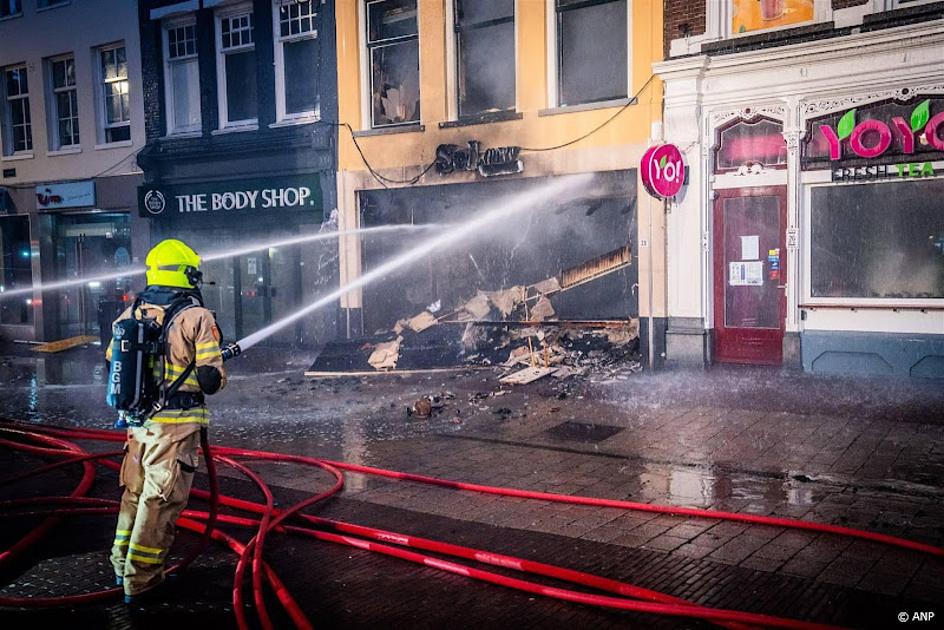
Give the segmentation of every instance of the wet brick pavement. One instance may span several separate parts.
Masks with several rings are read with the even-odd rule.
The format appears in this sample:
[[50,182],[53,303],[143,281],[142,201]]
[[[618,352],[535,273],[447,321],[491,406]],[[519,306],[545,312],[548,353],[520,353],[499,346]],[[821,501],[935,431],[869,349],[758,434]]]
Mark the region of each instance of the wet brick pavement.
[[[319,456],[481,483],[563,493],[785,516],[871,529],[941,545],[944,537],[944,390],[934,383],[834,379],[758,370],[726,370],[617,377],[604,382],[536,383],[504,393],[492,372],[311,382],[300,377],[298,366],[264,356],[255,363],[233,364],[231,389],[214,400],[214,441]],[[350,474],[345,495],[316,510],[331,517],[547,561],[635,583],[706,604],[865,627],[895,627],[899,611],[935,610],[944,619],[944,561],[867,542],[792,530],[496,497]],[[701,627],[694,622],[599,610],[530,596],[358,550],[316,541],[275,538],[267,556],[319,627]],[[210,627],[233,627],[229,597],[232,557],[215,550],[168,588],[163,604],[130,612],[120,605],[85,608],[67,612],[0,611],[14,626],[70,623],[70,627],[164,628],[178,620]],[[0,365],[2,415],[72,425],[104,426],[107,409],[98,401],[94,371],[50,361],[40,371],[34,357],[12,356]],[[43,561],[4,578],[3,592],[75,591],[93,587],[109,577],[103,550],[109,545],[109,518],[81,518],[61,525],[54,545],[42,550]],[[292,466],[254,463],[284,503],[324,487],[327,479]],[[427,420],[408,419],[403,409],[422,394],[453,393],[442,412]],[[227,472],[226,487],[256,499],[253,489]],[[94,493],[114,497],[114,479],[104,472]],[[87,380],[81,387],[49,381],[74,372]],[[3,456],[0,469],[21,466],[20,459]]]

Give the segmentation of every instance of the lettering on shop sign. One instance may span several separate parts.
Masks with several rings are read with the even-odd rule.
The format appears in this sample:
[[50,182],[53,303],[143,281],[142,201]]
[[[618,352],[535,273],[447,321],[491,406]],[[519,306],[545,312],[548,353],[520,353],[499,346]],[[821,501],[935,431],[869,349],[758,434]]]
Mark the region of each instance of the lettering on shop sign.
[[[897,161],[928,161],[939,158],[944,151],[944,99],[938,96],[915,98],[905,103],[892,100],[867,105],[809,121],[808,140],[804,147],[804,165],[828,162],[834,171],[837,162],[861,164],[863,160],[875,160],[874,164],[893,164]],[[871,171],[860,174],[883,178],[885,171]],[[888,172],[893,173],[897,170],[889,166]]]
[[197,212],[266,209],[280,207],[294,208],[309,205],[311,191],[308,187],[236,191],[230,191],[219,193],[203,193],[187,195],[179,195],[175,197],[177,211],[182,213],[187,212]]
[[523,169],[523,164],[519,158],[521,147],[513,146],[490,148],[482,151],[480,142],[476,140],[467,142],[467,148],[463,148],[457,145],[449,144],[439,145],[436,150],[435,169],[441,175],[446,175],[458,171],[476,171],[484,177],[521,173]]
[[866,181],[890,178],[911,178],[930,177],[938,174],[930,161],[925,163],[884,164],[854,167],[845,167],[833,169],[831,173],[831,179],[835,182],[858,181]]
[[312,209],[321,210],[320,187],[314,183],[304,183],[298,178],[283,178],[279,183],[271,180],[255,180],[222,184],[207,184],[177,187],[159,186],[143,186],[139,188],[139,203],[141,216],[159,217],[189,215],[221,215],[233,213],[245,214],[254,212]]

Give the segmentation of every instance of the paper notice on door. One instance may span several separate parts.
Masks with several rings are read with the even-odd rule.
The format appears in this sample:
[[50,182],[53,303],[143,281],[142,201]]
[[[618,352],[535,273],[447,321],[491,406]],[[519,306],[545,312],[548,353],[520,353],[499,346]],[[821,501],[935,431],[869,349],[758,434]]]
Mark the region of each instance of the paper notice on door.
[[764,281],[763,276],[763,261],[739,261],[729,263],[729,286],[762,286]]
[[750,235],[748,236],[741,236],[741,241],[742,253],[741,260],[746,261],[751,261],[759,259],[759,235]]

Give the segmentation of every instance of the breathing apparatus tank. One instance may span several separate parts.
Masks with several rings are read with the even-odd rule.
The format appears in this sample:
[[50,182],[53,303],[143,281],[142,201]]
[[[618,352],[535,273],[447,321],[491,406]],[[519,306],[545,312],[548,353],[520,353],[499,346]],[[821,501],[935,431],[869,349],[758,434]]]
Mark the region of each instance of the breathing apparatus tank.
[[154,374],[162,351],[161,345],[162,327],[155,319],[139,319],[133,317],[114,323],[112,329],[112,349],[106,403],[120,412],[116,428],[140,424],[159,396],[159,383]]

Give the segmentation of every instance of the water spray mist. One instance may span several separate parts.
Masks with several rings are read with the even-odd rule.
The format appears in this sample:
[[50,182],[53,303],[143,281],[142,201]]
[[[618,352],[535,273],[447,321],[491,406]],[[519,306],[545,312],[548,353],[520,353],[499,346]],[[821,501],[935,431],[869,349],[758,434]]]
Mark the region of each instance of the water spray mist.
[[423,258],[436,250],[458,242],[473,235],[494,223],[511,218],[526,210],[545,206],[585,187],[594,178],[590,173],[559,178],[542,188],[515,195],[503,203],[497,203],[494,208],[483,212],[466,222],[457,224],[450,230],[431,239],[412,249],[394,257],[349,283],[317,299],[304,307],[226,347],[222,352],[225,360],[235,356],[292,323],[332,302],[347,293],[383,277],[389,273]]
[[[328,240],[353,235],[424,229],[440,227],[436,224],[426,224],[420,225],[403,224],[399,225],[386,225],[348,230],[323,232],[265,242],[257,242],[225,250],[212,251],[200,257],[204,261],[212,261],[241,255],[265,249],[287,246],[322,240]],[[93,282],[102,282],[141,275],[146,272],[145,266],[134,266],[126,268],[119,272],[77,278],[47,283],[36,283],[29,287],[0,292],[0,300],[32,293],[67,288]]]

